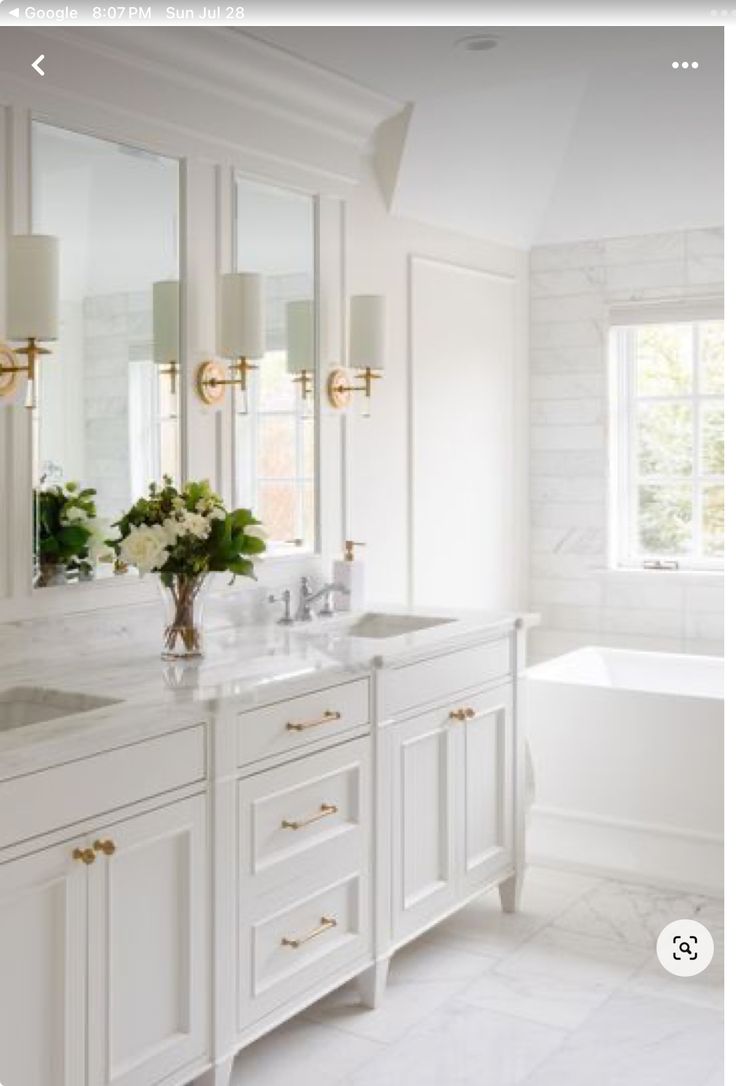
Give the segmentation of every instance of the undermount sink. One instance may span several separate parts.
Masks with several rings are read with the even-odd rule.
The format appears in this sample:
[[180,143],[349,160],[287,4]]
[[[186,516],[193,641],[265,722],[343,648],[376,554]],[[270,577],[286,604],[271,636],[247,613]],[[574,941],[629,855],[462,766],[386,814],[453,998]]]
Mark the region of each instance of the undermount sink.
[[404,635],[447,624],[456,621],[452,618],[409,615],[397,615],[374,612],[370,612],[363,615],[346,629],[347,636],[363,638],[384,639]]
[[36,687],[16,687],[0,692],[0,732],[87,712],[120,703],[116,699]]

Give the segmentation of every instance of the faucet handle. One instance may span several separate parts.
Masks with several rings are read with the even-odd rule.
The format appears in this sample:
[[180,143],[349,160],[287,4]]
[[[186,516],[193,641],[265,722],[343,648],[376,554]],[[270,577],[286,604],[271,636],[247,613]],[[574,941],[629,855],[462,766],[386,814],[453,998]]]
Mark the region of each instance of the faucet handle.
[[294,620],[291,614],[291,601],[292,593],[290,589],[286,588],[279,594],[269,594],[268,599],[268,603],[277,603],[282,602],[284,605],[284,612],[281,618],[277,620],[277,624],[286,626],[294,624]]

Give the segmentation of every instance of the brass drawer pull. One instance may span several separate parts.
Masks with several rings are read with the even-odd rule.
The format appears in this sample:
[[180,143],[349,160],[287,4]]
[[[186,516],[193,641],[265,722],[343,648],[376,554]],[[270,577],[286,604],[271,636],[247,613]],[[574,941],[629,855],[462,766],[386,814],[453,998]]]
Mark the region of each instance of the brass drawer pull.
[[292,731],[301,732],[328,723],[334,722],[341,719],[341,713],[333,711],[325,711],[320,718],[314,720],[294,723],[290,722],[286,724],[287,731]]
[[114,854],[116,850],[116,845],[111,839],[99,839],[94,842],[93,847],[96,852],[100,852],[107,856],[110,856]]
[[317,813],[301,820],[289,820],[283,819],[281,825],[282,829],[298,830],[317,822],[334,814],[338,813],[338,806],[333,804],[322,803]]
[[467,707],[465,710],[466,719],[473,719],[476,715],[476,710],[471,707]]
[[306,943],[337,926],[338,921],[335,917],[325,916],[321,916],[320,925],[305,936],[292,938],[288,937],[283,937],[280,944],[287,946],[293,949],[297,949]]
[[96,854],[93,848],[75,848],[72,854],[72,858],[85,864],[86,865],[90,865],[94,863],[96,859]]

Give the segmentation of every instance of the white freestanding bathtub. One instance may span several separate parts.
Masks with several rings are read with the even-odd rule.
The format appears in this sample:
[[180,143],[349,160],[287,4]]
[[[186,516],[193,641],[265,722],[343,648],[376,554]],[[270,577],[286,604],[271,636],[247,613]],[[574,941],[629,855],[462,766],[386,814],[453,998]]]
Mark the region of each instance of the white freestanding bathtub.
[[586,647],[528,669],[529,738],[537,788],[528,841],[529,858],[596,868],[601,872],[716,893],[723,888],[723,662],[722,658]]

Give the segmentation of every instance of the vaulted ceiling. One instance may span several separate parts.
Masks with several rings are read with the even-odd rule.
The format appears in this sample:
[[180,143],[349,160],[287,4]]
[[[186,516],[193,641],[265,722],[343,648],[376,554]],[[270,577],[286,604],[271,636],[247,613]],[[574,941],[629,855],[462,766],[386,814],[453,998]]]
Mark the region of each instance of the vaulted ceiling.
[[[720,28],[676,27],[280,27],[252,29],[249,33],[396,100],[396,116],[377,132],[376,168],[391,212],[521,246],[721,224],[723,220],[723,33]],[[496,38],[491,48],[478,48],[478,35]],[[697,61],[697,69],[673,68],[673,61]]]

